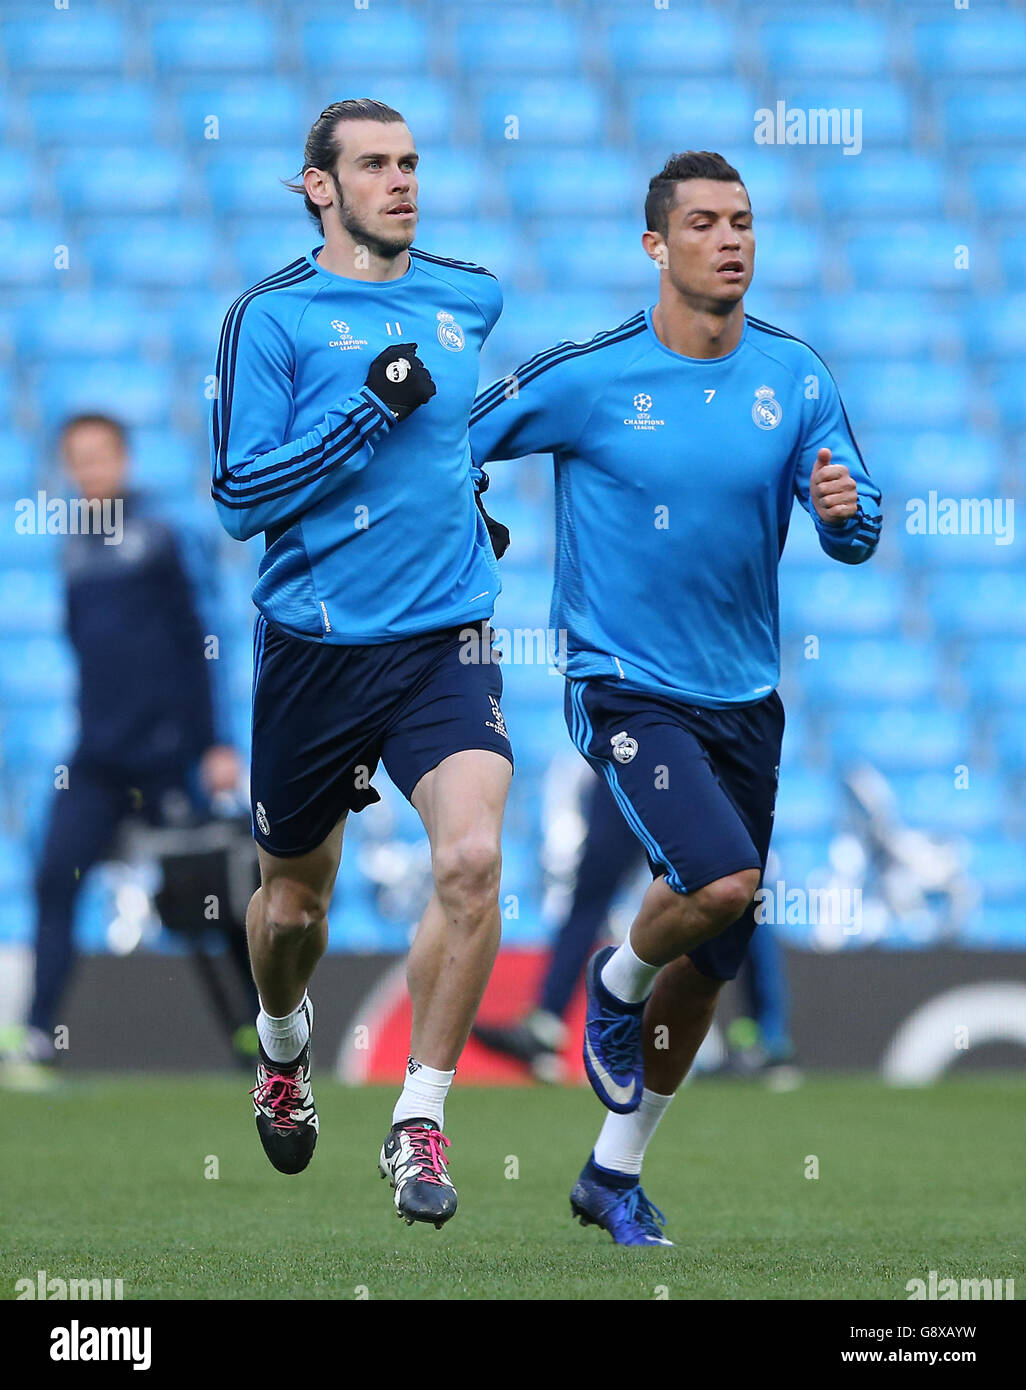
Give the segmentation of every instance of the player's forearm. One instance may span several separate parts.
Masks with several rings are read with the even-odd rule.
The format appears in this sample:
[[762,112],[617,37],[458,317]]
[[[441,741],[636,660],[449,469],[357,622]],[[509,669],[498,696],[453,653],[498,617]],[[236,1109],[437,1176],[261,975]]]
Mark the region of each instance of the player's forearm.
[[322,423],[298,439],[265,453],[235,456],[230,448],[222,452],[214,448],[212,495],[224,528],[235,538],[243,540],[293,520],[328,495],[369,462],[374,452],[374,442],[395,425],[395,418],[366,386],[343,403],[339,410],[329,411]]
[[872,556],[878,543],[881,524],[881,517],[878,497],[874,505],[871,500],[860,495],[857,515],[840,526],[827,524],[817,517],[816,522],[821,547],[828,556],[843,563],[855,565],[862,563]]

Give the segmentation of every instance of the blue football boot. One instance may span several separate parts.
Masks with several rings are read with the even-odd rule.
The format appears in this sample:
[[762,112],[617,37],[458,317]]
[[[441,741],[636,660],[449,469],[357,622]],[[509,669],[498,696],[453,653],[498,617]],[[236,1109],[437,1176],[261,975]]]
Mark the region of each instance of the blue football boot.
[[629,1004],[618,999],[603,984],[600,977],[602,968],[614,951],[615,947],[604,947],[592,956],[586,971],[586,1016],[583,1045],[584,1066],[591,1086],[606,1108],[616,1113],[627,1114],[637,1110],[641,1102],[644,1085],[644,1065],[642,1043],[642,1019],[645,1003]]

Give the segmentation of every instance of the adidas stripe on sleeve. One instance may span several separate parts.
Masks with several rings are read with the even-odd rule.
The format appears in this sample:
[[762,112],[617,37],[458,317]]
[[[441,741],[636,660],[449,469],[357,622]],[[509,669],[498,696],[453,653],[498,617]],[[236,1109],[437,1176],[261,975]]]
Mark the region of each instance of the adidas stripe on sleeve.
[[244,540],[269,529],[288,524],[368,462],[373,453],[373,440],[389,430],[395,422],[385,406],[365,387],[327,411],[321,423],[294,440],[287,437],[293,414],[294,347],[289,333],[275,316],[272,289],[294,284],[311,272],[302,260],[239,298],[228,311],[223,324],[217,358],[217,393],[210,415],[212,494],[223,526],[236,539]]

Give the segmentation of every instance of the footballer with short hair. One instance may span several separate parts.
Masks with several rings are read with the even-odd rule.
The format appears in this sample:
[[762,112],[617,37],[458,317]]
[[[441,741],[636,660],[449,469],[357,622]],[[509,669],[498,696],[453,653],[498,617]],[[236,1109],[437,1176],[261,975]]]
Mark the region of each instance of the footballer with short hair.
[[457,1194],[447,1170],[444,1102],[499,946],[500,830],[513,762],[501,706],[502,679],[495,660],[466,661],[468,630],[491,658],[490,616],[501,584],[469,456],[468,418],[477,386],[479,351],[501,313],[502,291],[488,270],[412,248],[418,220],[418,154],[401,113],[375,100],[338,101],[324,110],[308,134],[301,178],[294,184],[324,241],[239,296],[224,319],[217,359],[218,392],[211,413],[212,494],[224,527],[237,539],[265,538],[255,601],[251,802],[262,881],[246,913],[250,956],[261,1003],[255,1117],[264,1152],[279,1171],[298,1174],[311,1160],[319,1126],[311,1088],[309,983],[328,940],[326,915],[337,875],[346,817],[381,798],[370,782],[379,761],[422,818],[431,846],[433,891],[408,955],[413,1020],[407,1073],[378,1162],[402,1218],[442,1225],[456,1212]]
[[880,532],[880,492],[867,473],[829,369],[806,343],[744,312],[756,254],[752,209],[741,175],[718,154],[691,151],[673,156],[650,183],[642,245],[660,270],[658,302],[585,343],[562,342],[527,362],[479,395],[470,421],[474,464],[538,453],[554,454],[557,540],[551,627],[567,630],[566,717],[574,743],[609,788],[648,857],[654,878],[622,945],[598,950],[588,965],[584,1061],[592,1087],[609,1113],[571,1194],[572,1213],[625,1245],[668,1245],[664,1219],[639,1184],[645,1149],[706,1034],[723,984],[736,976],[755,926],[753,899],[763,873],[771,835],[784,716],[780,698],[777,572],[795,496],[811,517],[827,556],[854,565],[871,557]]

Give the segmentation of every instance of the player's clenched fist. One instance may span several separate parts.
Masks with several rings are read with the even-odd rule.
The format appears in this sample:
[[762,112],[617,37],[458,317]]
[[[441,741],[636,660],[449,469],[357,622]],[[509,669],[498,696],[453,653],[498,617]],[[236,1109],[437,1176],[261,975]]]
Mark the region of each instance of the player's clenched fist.
[[825,524],[839,525],[855,516],[858,509],[858,498],[857,487],[846,466],[831,463],[831,450],[824,448],[819,450],[810,478],[810,498],[818,516]]
[[391,410],[397,421],[401,421],[436,394],[436,387],[427,369],[416,355],[417,343],[402,343],[387,348],[370,363],[365,384]]

